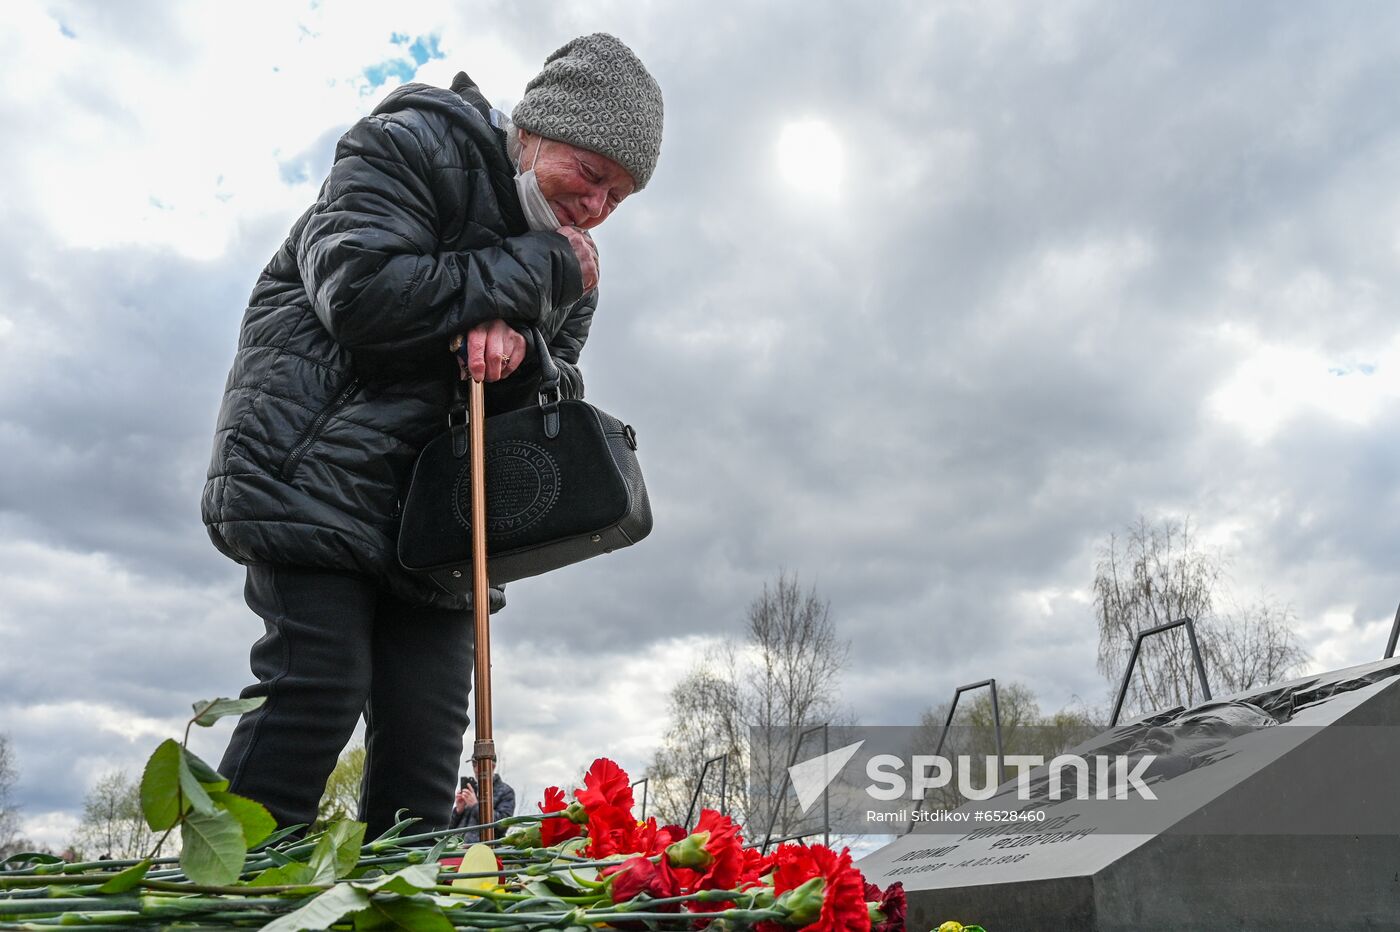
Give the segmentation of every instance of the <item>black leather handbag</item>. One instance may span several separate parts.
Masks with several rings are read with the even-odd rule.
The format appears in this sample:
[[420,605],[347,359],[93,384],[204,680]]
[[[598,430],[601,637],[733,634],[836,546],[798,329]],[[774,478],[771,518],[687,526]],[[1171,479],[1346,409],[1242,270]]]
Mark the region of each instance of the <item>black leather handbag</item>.
[[[488,576],[492,586],[536,575],[635,544],[652,531],[652,515],[636,452],[636,435],[631,427],[586,402],[559,398],[559,371],[539,330],[531,333],[543,375],[536,405],[486,418],[485,445]],[[398,544],[398,559],[407,570],[424,575],[449,593],[471,595],[472,586],[470,458],[465,393],[461,392],[448,417],[448,430],[428,443],[415,464],[403,508]]]

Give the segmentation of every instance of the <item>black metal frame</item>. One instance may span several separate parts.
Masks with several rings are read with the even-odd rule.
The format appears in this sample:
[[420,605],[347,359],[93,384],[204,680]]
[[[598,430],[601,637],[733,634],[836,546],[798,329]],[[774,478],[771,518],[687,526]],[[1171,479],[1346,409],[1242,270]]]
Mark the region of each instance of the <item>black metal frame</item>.
[[728,754],[722,754],[705,760],[699,778],[696,783],[685,821],[685,828],[693,828],[694,811],[704,787],[706,778],[711,767],[716,761],[720,761],[721,773],[720,804],[719,811],[723,813],[727,808]]
[[[772,834],[784,796],[791,783],[791,767],[796,765],[799,752],[808,735],[818,731],[822,732],[823,754],[829,753],[829,722],[809,728],[799,733],[798,739],[793,748],[780,790],[772,799],[769,821],[765,833],[761,851],[766,854],[770,845],[776,842],[795,840],[816,835],[816,831],[787,836],[780,839],[773,839]],[[829,786],[822,791],[823,812],[822,832],[825,844],[830,845],[830,813]]]
[[[1005,782],[1003,741],[998,696],[995,677],[989,679],[956,687],[952,701],[934,752],[934,757],[940,754],[949,730],[953,721],[960,698],[963,693],[986,686],[990,688],[994,721],[994,732],[997,755],[997,786]],[[915,811],[922,811],[925,800],[921,798],[915,806]],[[913,831],[914,822],[911,818],[909,826],[902,835],[906,835]]]
[[1400,640],[1400,607],[1397,607],[1396,615],[1392,627],[1385,652],[1382,659],[1393,659],[1395,655],[1397,647],[1397,640]]
[[985,680],[957,687],[934,753],[935,757],[939,755],[953,720],[960,697],[963,693],[986,686],[990,688],[994,722],[994,731],[998,765],[997,777],[999,786],[1005,781],[1003,760],[1004,754],[998,696],[995,677]]
[[648,800],[649,782],[649,778],[645,777],[632,782],[630,786],[635,789],[638,785],[642,785],[642,799],[639,820],[645,822]]
[[[1146,638],[1185,625],[1193,658],[1205,699],[1209,701],[1212,697],[1208,682],[1194,627],[1194,621],[1188,616],[1137,632],[1127,667],[1123,674],[1110,723],[1110,728],[1117,726],[1132,674],[1139,656],[1141,645]],[[1399,615],[1396,623],[1400,623]]]

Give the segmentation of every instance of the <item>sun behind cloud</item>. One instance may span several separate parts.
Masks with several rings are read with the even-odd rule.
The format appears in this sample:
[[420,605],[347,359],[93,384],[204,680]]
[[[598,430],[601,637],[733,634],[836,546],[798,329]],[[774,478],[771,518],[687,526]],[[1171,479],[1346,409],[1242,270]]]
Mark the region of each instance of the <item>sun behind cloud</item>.
[[820,118],[807,118],[784,124],[777,139],[776,156],[779,174],[787,184],[800,193],[834,199],[840,195],[844,173],[844,146],[840,137],[828,121]]

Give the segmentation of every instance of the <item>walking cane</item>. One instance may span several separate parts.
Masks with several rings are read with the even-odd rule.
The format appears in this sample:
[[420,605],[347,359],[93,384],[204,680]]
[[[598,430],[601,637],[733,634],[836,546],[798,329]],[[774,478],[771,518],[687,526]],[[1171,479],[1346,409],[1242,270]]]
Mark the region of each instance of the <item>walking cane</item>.
[[[487,573],[484,440],[485,403],[484,383],[471,378],[468,415],[470,434],[471,522],[473,570],[473,603],[475,619],[475,643],[476,737],[473,754],[473,762],[478,784],[479,824],[486,825],[494,821],[493,790],[495,755],[492,725],[489,613],[489,583]],[[480,832],[481,841],[494,840],[494,827],[485,827]]]

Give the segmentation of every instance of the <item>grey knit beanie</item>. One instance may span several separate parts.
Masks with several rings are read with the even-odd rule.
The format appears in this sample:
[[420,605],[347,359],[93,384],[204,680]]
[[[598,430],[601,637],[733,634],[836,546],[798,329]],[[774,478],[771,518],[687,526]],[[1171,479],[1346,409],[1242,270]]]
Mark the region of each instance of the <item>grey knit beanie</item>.
[[638,191],[647,186],[657,163],[662,136],[663,104],[660,88],[639,59],[624,43],[607,33],[596,33],[572,40],[549,56],[542,71],[527,84],[524,95],[511,114],[515,126],[601,154],[617,162],[630,173]]

